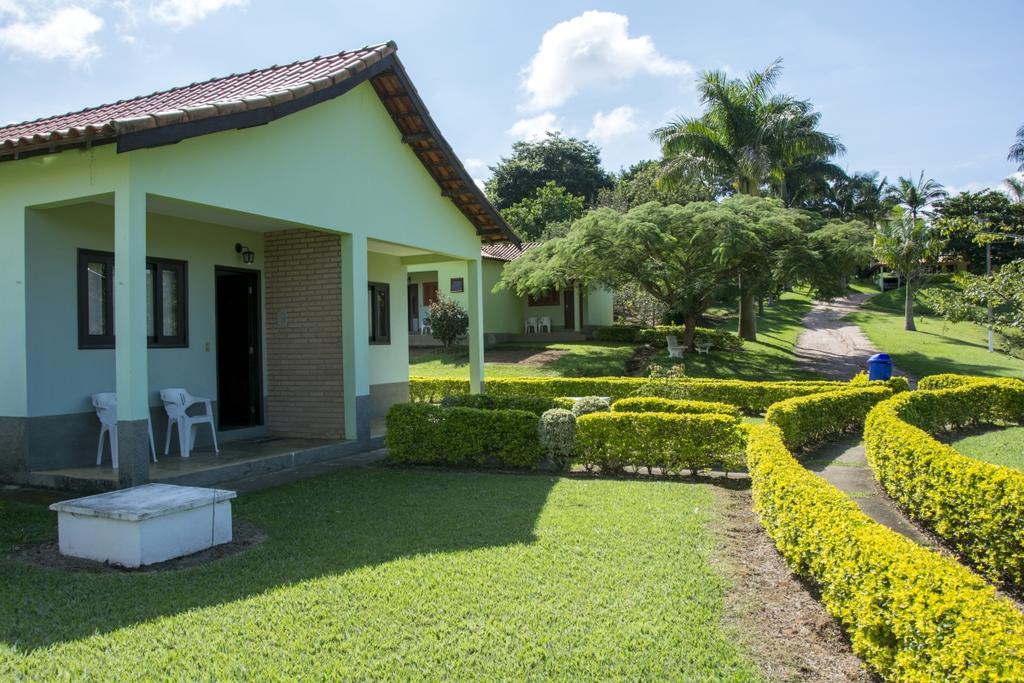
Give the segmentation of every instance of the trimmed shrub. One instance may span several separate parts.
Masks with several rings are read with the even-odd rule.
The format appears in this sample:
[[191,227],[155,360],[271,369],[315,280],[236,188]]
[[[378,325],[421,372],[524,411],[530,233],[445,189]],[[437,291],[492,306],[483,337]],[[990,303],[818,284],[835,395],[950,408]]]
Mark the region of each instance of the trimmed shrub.
[[623,342],[631,343],[636,341],[637,335],[641,328],[636,326],[615,325],[611,326],[598,327],[593,333],[593,339],[600,341]]
[[576,400],[575,398],[567,397],[556,397],[552,399],[554,407],[563,409],[567,410],[571,412],[572,409],[575,404]]
[[632,397],[618,400],[611,405],[612,412],[641,413],[652,412],[690,414],[719,414],[732,416],[738,423],[742,415],[738,407],[726,403],[688,400],[665,399],[656,397]]
[[572,407],[572,412],[577,418],[587,414],[610,411],[610,405],[608,400],[604,398],[596,396],[585,396],[575,400]]
[[972,384],[987,381],[992,381],[992,378],[988,378],[948,373],[943,374],[929,375],[921,379],[918,384],[918,390],[933,390],[953,388],[958,388],[968,384]]
[[959,563],[920,546],[866,517],[846,495],[799,464],[786,449],[780,429],[769,425],[751,427],[746,450],[755,507],[762,524],[794,571],[815,583],[820,589],[822,602],[849,634],[854,652],[884,679],[914,681],[949,680],[965,681],[1024,680],[1024,617],[1009,600],[998,596],[993,588]]
[[467,311],[456,301],[452,298],[441,296],[429,306],[429,317],[433,338],[441,342],[444,349],[449,349],[456,339],[467,334],[469,327],[469,317]]
[[557,407],[554,399],[543,397],[519,396],[497,396],[489,394],[460,394],[446,396],[441,401],[441,406],[448,408],[461,407],[488,410],[521,410],[533,413],[539,416],[544,412],[552,408]]
[[[694,338],[697,344],[710,343],[712,349],[731,351],[742,351],[743,341],[737,334],[724,330],[696,327]],[[667,345],[666,336],[675,335],[681,344],[684,337],[685,328],[681,325],[660,325],[655,327],[641,330],[636,334],[635,341],[652,345],[659,348]]]
[[518,410],[485,410],[459,407],[445,408],[430,404],[394,404],[389,411],[386,420],[386,442],[392,456],[396,461],[406,463],[448,465],[494,465],[519,468],[537,467],[544,457],[538,434],[538,416],[534,413]]
[[792,398],[773,404],[768,410],[765,417],[766,421],[782,430],[786,447],[790,449],[799,448],[843,433],[861,429],[868,413],[876,404],[892,396],[892,390],[884,386],[870,386],[865,388],[847,389]]
[[709,414],[647,413],[609,413],[587,414],[577,420],[576,461],[590,468],[596,466],[604,472],[615,472],[628,465],[651,468],[656,467],[668,472],[687,470],[695,474],[699,470],[717,466],[727,469],[737,469],[741,466],[745,432],[739,428],[732,416]]
[[558,408],[554,408],[543,413],[540,418],[539,433],[540,442],[554,468],[560,470],[566,468],[570,462],[574,450],[576,427],[576,417],[571,411]]
[[853,387],[882,386],[890,388],[894,393],[898,393],[910,390],[909,381],[906,377],[900,376],[894,376],[887,380],[880,380],[870,381],[866,372],[862,371],[858,373],[849,381],[848,386]]
[[1024,383],[1014,380],[998,381],[969,382],[958,388],[918,391],[899,395],[876,406],[868,416],[865,427],[865,445],[868,462],[887,493],[912,517],[944,539],[973,566],[990,579],[1024,588],[1024,472],[983,462],[963,455],[950,446],[938,442],[928,432],[999,420],[1024,422]]

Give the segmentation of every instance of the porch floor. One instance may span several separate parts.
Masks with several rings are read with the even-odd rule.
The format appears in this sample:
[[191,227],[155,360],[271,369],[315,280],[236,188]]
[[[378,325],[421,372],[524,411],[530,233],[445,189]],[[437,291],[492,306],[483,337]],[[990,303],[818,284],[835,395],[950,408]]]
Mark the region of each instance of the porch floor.
[[[228,482],[293,470],[311,464],[352,458],[383,447],[383,438],[377,436],[366,442],[335,440],[278,438],[265,438],[222,443],[219,455],[211,449],[194,450],[189,458],[183,458],[173,452],[165,456],[158,452],[159,462],[149,464],[150,482],[197,486],[221,485]],[[74,467],[33,472],[29,474],[28,485],[64,489],[79,492],[97,492],[117,488],[118,475],[108,462],[101,466]]]

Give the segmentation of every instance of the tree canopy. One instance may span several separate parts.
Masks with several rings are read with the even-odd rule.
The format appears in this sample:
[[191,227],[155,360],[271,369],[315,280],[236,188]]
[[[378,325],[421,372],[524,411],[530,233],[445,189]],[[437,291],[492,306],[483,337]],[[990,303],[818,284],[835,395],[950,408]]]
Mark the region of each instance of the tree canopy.
[[[1013,202],[1003,193],[990,190],[975,193],[963,192],[936,203],[934,214],[936,224],[948,238],[947,251],[961,258],[972,272],[979,273],[984,272],[986,265],[984,242],[988,239],[991,243],[992,263],[996,266],[1024,257],[1024,247],[1009,236],[1016,234],[1024,234],[1024,204]],[[1007,235],[1001,240],[1000,235]]]
[[642,204],[652,201],[656,201],[664,205],[677,204],[683,205],[694,201],[708,201],[727,194],[730,185],[721,179],[690,178],[672,183],[659,182],[661,175],[661,166],[658,161],[646,160],[636,163],[618,173],[613,175],[613,186],[600,190],[596,204],[622,211],[627,211]]
[[511,155],[501,159],[497,165],[491,167],[492,176],[485,184],[486,192],[498,209],[503,210],[534,195],[540,188],[550,181],[563,188],[570,194],[583,197],[587,206],[592,206],[600,189],[610,187],[612,183],[611,177],[601,168],[600,151],[592,142],[549,132],[544,139],[533,142],[522,141],[514,143]]
[[525,240],[534,240],[541,239],[551,227],[566,225],[581,217],[585,210],[583,197],[572,195],[553,181],[548,181],[528,197],[512,205],[501,211],[502,215],[518,236]]

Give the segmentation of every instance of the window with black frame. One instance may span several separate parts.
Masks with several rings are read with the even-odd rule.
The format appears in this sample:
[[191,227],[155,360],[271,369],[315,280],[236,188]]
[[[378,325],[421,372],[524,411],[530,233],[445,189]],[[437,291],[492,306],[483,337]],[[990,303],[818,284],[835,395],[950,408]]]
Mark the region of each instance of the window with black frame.
[[[188,315],[187,262],[160,258],[148,258],[146,275],[147,327],[148,346],[152,348],[179,348],[188,346]],[[115,347],[114,330],[114,257],[113,253],[80,249],[78,253],[78,327],[79,349],[109,349]]]
[[368,288],[369,344],[390,344],[390,301],[389,284],[370,282]]

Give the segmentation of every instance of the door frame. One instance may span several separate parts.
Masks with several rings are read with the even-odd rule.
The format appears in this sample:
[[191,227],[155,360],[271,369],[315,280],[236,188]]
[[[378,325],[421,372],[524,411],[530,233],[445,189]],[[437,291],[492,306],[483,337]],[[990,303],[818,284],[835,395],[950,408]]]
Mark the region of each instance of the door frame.
[[263,339],[264,335],[262,317],[262,272],[257,269],[251,269],[228,266],[214,265],[214,336],[216,340],[216,377],[218,404],[221,396],[221,350],[217,332],[220,310],[220,303],[217,294],[217,274],[222,273],[232,273],[252,276],[255,282],[255,291],[254,314],[252,324],[254,331],[253,355],[255,359],[255,389],[257,398],[256,405],[256,419],[252,425],[238,425],[223,427],[220,420],[220,410],[217,411],[217,431],[227,431],[259,427],[265,425],[265,411],[263,389]]
[[576,314],[575,307],[576,303],[575,290],[574,286],[563,289],[563,326],[566,331],[575,331],[575,318]]
[[[413,320],[420,321],[419,283],[408,282],[407,287],[407,304],[409,304],[408,315],[408,325],[410,333],[415,333],[420,330],[413,330]],[[412,306],[413,302],[416,306]]]

